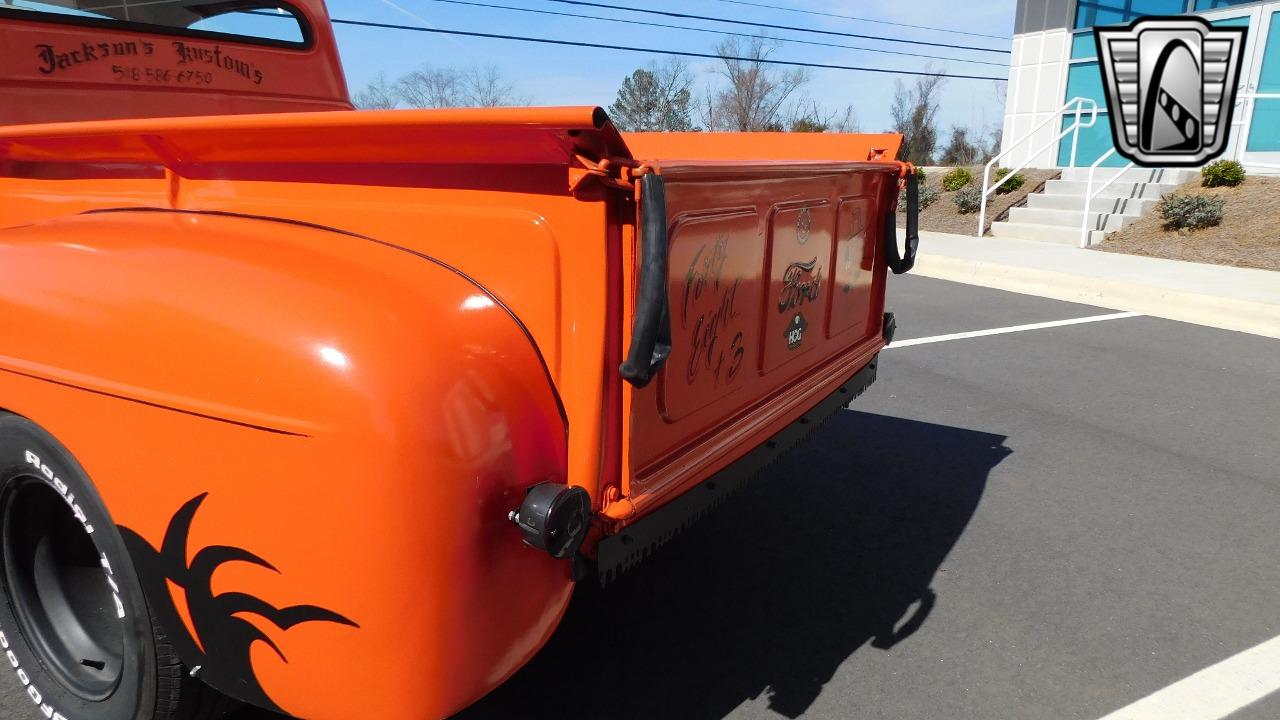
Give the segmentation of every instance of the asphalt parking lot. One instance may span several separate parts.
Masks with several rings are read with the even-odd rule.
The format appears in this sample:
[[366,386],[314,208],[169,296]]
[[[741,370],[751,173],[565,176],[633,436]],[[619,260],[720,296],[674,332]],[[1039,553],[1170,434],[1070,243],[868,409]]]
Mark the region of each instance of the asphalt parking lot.
[[[1280,341],[1143,317],[888,349],[875,386],[785,462],[609,589],[582,587],[559,634],[531,665],[460,718],[799,718],[973,720],[1096,720],[1280,633]],[[1115,313],[1107,310],[910,276],[893,279],[889,307],[899,315],[899,340]],[[1280,718],[1280,695],[1273,695],[1230,717],[1257,720]]]
[[[523,718],[777,718],[1097,720],[1280,634],[1280,341],[1143,316],[895,347],[883,354],[878,383],[777,467],[608,589],[584,583],[547,650],[500,689],[458,717],[467,720]],[[893,278],[889,305],[899,315],[900,341],[1027,324],[1108,315],[1114,311],[915,277]],[[1230,715],[1233,720],[1280,718],[1280,694],[1272,694]],[[36,718],[33,707],[0,710],[1,720]],[[0,673],[4,697],[14,697],[11,675]],[[266,720],[260,713],[243,713],[235,720]]]

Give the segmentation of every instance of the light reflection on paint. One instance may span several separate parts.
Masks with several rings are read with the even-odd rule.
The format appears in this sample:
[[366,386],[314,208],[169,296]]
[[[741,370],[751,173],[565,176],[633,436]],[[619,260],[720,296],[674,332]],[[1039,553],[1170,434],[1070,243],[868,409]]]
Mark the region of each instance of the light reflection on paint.
[[83,252],[96,253],[101,253],[101,249],[77,243],[69,242],[65,242],[60,244],[66,248]]
[[494,303],[492,299],[485,295],[475,295],[467,298],[462,304],[462,309],[467,310],[481,310],[493,307]]
[[350,362],[348,358],[344,353],[337,349],[332,347],[324,346],[319,349],[319,355],[323,361],[333,366],[341,369],[345,369],[349,367]]

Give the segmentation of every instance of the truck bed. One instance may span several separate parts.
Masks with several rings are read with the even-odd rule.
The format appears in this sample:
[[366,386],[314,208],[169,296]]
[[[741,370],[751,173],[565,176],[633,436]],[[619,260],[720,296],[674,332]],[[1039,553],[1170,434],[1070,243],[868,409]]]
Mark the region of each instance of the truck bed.
[[[881,347],[885,263],[880,255],[886,216],[893,211],[902,165],[891,160],[901,139],[891,135],[701,134],[621,135],[598,108],[573,108],[307,113],[104,121],[0,127],[0,227],[50,220],[70,214],[132,208],[272,217],[355,233],[419,252],[465,270],[520,316],[545,360],[571,421],[569,481],[587,488],[612,534],[734,461],[817,403],[872,359]],[[632,339],[641,264],[639,214],[634,182],[639,167],[659,173],[665,185],[671,354],[654,383],[640,389],[623,383],[615,371]]]

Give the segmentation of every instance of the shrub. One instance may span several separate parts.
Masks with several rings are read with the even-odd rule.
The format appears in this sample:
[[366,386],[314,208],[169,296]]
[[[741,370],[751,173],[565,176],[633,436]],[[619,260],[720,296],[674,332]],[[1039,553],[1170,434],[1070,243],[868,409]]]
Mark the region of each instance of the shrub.
[[929,187],[921,187],[919,194],[920,205],[921,209],[927,208],[940,198],[941,193],[937,188]]
[[[996,189],[996,194],[1007,194],[1018,190],[1025,184],[1026,180],[1025,176],[1020,173],[1014,175]],[[991,183],[994,185],[1011,173],[1010,169],[1006,168],[998,168]]]
[[1169,229],[1199,229],[1219,225],[1224,217],[1225,199],[1197,194],[1180,195],[1174,194],[1162,199],[1157,209],[1165,221],[1165,227]]
[[982,193],[979,188],[972,186],[967,186],[958,191],[954,197],[954,201],[961,214],[968,214],[978,211],[982,203]]
[[[942,193],[936,188],[921,186],[919,188],[919,199],[920,209],[922,210],[928,207],[938,200]],[[905,188],[899,192],[898,205],[900,209],[905,209],[907,204]]]
[[919,186],[922,188],[926,185],[927,181],[927,177],[926,172],[923,167],[916,167],[915,172]]
[[942,185],[943,189],[949,192],[958,190],[970,184],[973,178],[971,172],[966,168],[962,167],[958,167],[945,174],[942,180]]
[[1234,187],[1243,183],[1246,173],[1241,163],[1231,160],[1220,160],[1205,166],[1202,170],[1202,186],[1207,188],[1220,187]]

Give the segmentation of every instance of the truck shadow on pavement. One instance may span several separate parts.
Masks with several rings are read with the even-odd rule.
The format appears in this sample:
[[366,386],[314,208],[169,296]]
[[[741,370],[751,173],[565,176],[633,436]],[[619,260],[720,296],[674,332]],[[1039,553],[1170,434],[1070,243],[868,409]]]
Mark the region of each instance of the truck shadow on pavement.
[[[454,720],[619,718],[716,720],[763,694],[773,712],[797,718],[811,706],[842,663],[864,647],[890,649],[925,624],[936,600],[930,583],[978,508],[990,472],[1012,452],[1004,446],[1005,436],[845,410],[726,503],[605,589],[591,580],[581,583],[563,622],[546,647],[526,668]],[[275,720],[273,713],[241,712],[231,720]]]
[[887,650],[923,626],[935,601],[931,581],[975,513],[991,470],[1010,454],[1003,436],[847,410],[716,511],[605,589],[590,581],[581,583],[562,625],[542,653],[498,690],[458,716],[456,720],[523,718],[721,718],[763,694],[773,712],[796,719],[812,705],[842,663],[866,645]]

